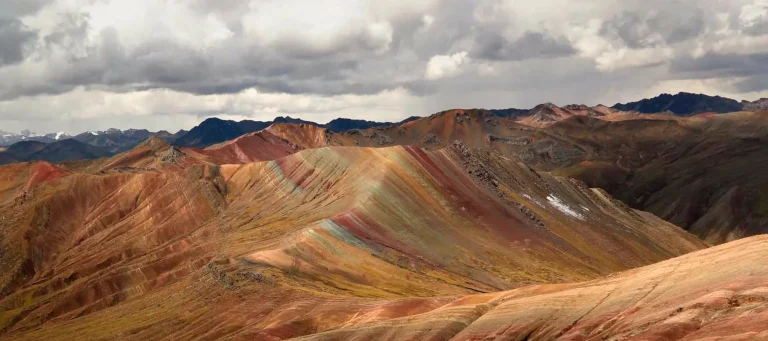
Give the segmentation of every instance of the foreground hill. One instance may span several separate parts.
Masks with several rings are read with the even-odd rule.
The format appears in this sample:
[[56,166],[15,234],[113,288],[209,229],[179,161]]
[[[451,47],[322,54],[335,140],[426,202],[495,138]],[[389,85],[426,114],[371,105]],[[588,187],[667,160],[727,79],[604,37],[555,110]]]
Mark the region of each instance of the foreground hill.
[[[330,330],[299,339],[304,340],[404,340],[408,339],[429,340],[721,340],[768,340],[768,267],[762,264],[768,253],[768,237],[760,236],[720,246],[602,279],[578,284],[537,286],[499,293],[429,300],[361,302],[324,302],[314,309],[307,309],[302,318]],[[323,316],[323,304],[349,307],[346,314],[337,314],[332,318]],[[732,264],[726,268],[720,264]]]
[[[346,324],[351,309],[360,310],[356,322],[427,312],[465,295],[510,290],[524,285],[584,281],[663,260],[707,247],[692,235],[648,213],[632,210],[599,190],[586,188],[582,183],[537,172],[498,153],[454,143],[433,152],[405,145],[385,148],[331,147],[304,150],[272,161],[216,166],[155,139],[121,155],[66,168],[44,163],[13,164],[0,169],[1,231],[0,325],[3,339],[169,339],[211,338],[281,339],[311,334]],[[383,310],[369,310],[381,302]],[[307,134],[305,144],[315,141]],[[314,318],[319,312],[326,320]]]
[[[601,340],[768,340],[768,268],[761,263],[768,254],[768,237],[760,236],[720,246],[598,280],[577,284],[534,286],[504,292],[451,298],[364,302],[321,301],[316,307],[296,314],[305,323],[314,323],[319,333],[298,339],[306,340]],[[337,312],[333,317],[325,316],[326,306],[347,307],[345,315]],[[263,332],[250,335],[263,336]],[[724,268],[720,264],[732,264]]]

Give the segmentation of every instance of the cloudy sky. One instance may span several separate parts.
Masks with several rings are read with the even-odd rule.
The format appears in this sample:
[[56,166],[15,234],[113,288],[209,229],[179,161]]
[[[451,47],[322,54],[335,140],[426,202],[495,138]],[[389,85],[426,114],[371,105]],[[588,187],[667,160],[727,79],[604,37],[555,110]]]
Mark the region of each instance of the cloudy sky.
[[610,105],[668,92],[689,91],[749,100],[768,96],[768,0],[645,0],[639,1],[573,0],[324,0],[0,0],[0,131],[76,132],[114,127],[176,130],[193,126],[207,117],[265,120],[284,115],[322,122],[341,116],[391,122],[413,115],[425,115],[451,107],[526,108],[542,102]]

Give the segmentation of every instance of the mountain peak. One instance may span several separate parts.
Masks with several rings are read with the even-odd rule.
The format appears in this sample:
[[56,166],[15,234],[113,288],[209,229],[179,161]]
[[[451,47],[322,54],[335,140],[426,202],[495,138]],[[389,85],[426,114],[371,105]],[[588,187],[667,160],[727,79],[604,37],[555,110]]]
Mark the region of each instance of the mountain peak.
[[223,122],[224,120],[214,116],[215,117],[211,117],[207,118],[201,122],[201,124],[204,123]]
[[160,138],[154,135],[152,135],[147,139],[143,142],[136,146],[134,149],[148,148],[157,151],[166,149],[171,146]]

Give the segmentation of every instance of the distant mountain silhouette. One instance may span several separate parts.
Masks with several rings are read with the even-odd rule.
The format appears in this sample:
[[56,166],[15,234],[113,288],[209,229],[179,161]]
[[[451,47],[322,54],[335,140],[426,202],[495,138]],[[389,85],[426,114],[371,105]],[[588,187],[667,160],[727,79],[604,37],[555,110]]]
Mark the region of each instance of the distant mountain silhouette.
[[303,124],[307,124],[317,126],[322,126],[324,125],[320,124],[310,121],[302,120],[303,119],[293,118],[288,116],[284,117],[280,116],[281,117],[277,117],[271,122],[264,122],[269,124],[276,123],[282,123]]
[[207,119],[184,135],[175,140],[174,145],[188,147],[203,148],[218,143],[230,140],[242,135],[262,130],[273,124],[278,123],[305,124],[325,128],[336,133],[356,129],[366,129],[370,128],[395,125],[404,123],[420,118],[415,116],[412,116],[400,122],[377,122],[361,120],[341,118],[335,119],[327,124],[321,124],[310,121],[289,117],[277,117],[272,121],[255,121],[247,120],[239,121],[223,120],[215,117]]
[[623,104],[619,102],[612,107],[622,111],[634,111],[642,113],[652,113],[671,112],[677,115],[684,116],[688,116],[708,112],[723,113],[739,111],[743,109],[744,105],[733,99],[717,96],[681,92],[675,95],[665,93],[653,98]]
[[366,129],[370,128],[397,125],[409,122],[421,118],[417,116],[412,116],[400,122],[376,122],[372,121],[362,120],[343,118],[338,118],[331,121],[324,125],[324,127],[333,132],[342,132],[355,129]]
[[37,160],[52,162],[61,162],[86,159],[93,159],[105,157],[113,155],[109,151],[72,139],[64,139],[64,140],[53,142],[48,144],[35,141],[22,141],[10,146],[4,152],[0,152],[0,164]]
[[5,151],[6,154],[12,155],[17,159],[28,159],[30,155],[31,155],[45,148],[47,144],[43,142],[37,141],[22,141],[14,144],[8,147]]
[[521,117],[525,117],[529,115],[531,109],[508,108],[509,109],[489,109],[488,111],[492,113],[497,116],[506,118],[515,119]]
[[174,144],[180,146],[202,148],[217,143],[229,140],[248,133],[264,129],[269,126],[273,122],[267,122],[244,120],[239,122],[228,120],[224,120],[214,117],[207,119],[197,126],[193,128],[187,133],[177,139]]

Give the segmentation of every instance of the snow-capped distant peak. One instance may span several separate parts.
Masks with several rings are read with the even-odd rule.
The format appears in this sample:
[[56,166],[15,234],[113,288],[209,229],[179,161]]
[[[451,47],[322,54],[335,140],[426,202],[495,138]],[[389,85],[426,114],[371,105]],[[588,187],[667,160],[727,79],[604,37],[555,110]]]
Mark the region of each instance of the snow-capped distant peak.
[[60,140],[65,134],[64,132],[60,132],[56,133],[56,134],[54,139],[56,140]]
[[95,136],[98,136],[99,134],[98,132],[90,131],[88,133]]

